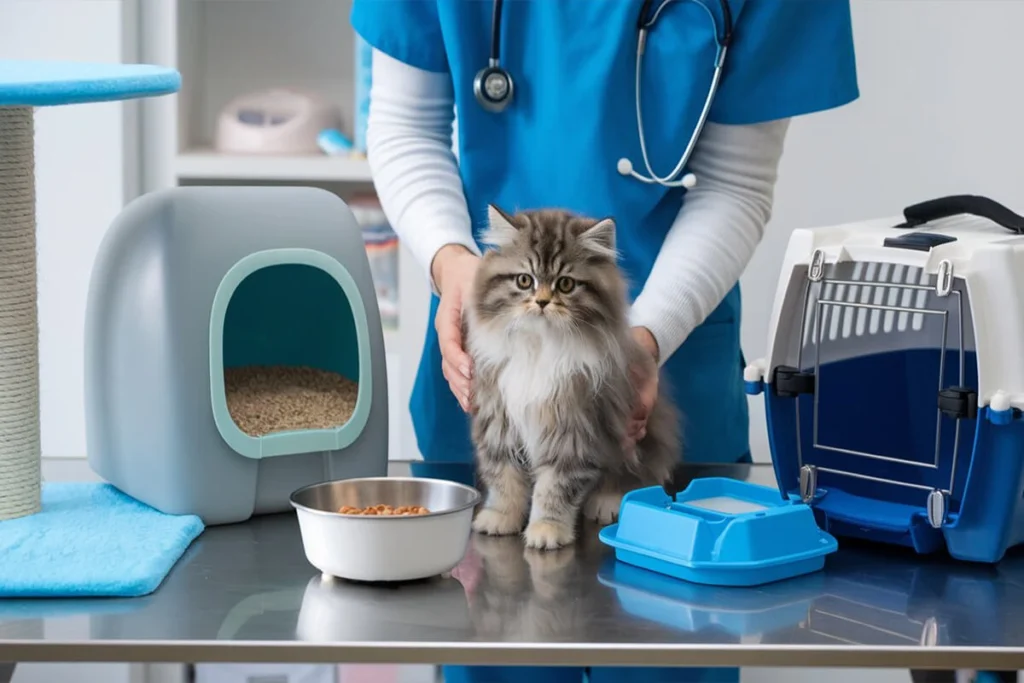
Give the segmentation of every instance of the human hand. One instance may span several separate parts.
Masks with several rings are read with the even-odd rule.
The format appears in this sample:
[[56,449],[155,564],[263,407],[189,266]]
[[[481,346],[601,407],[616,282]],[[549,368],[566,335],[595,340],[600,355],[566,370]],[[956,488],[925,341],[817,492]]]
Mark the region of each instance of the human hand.
[[658,363],[659,349],[656,341],[650,331],[644,327],[634,327],[631,331],[635,341],[644,351],[630,369],[631,377],[637,396],[637,402],[627,424],[627,432],[624,445],[626,451],[632,451],[636,444],[645,437],[647,420],[657,398],[659,382]]
[[431,273],[440,295],[440,302],[434,321],[442,357],[442,370],[453,394],[464,411],[468,412],[470,404],[472,372],[472,358],[464,351],[462,335],[462,316],[464,304],[469,294],[480,258],[461,245],[445,245],[435,256],[431,264]]

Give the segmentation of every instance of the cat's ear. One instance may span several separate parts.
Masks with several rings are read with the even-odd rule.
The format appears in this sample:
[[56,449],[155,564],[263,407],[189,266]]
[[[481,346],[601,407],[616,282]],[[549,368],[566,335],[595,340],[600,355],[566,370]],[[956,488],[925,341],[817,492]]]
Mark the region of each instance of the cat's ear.
[[600,255],[613,260],[617,257],[616,245],[615,222],[610,218],[604,218],[580,233],[578,239],[581,245]]
[[514,240],[519,232],[511,215],[494,204],[488,204],[488,228],[485,233],[482,241],[493,246],[498,247],[506,245]]

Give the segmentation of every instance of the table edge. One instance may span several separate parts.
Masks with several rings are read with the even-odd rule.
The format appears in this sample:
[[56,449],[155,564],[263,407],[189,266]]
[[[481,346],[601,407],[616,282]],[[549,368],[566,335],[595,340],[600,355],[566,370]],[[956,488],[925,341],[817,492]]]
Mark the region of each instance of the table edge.
[[882,647],[866,645],[823,646],[791,645],[705,644],[620,645],[601,643],[586,644],[444,643],[310,643],[271,641],[54,641],[43,643],[30,641],[0,640],[0,662],[114,662],[137,663],[166,662],[199,663],[313,663],[613,666],[696,667],[812,667],[1024,670],[1024,648],[976,647],[926,647],[916,646]]

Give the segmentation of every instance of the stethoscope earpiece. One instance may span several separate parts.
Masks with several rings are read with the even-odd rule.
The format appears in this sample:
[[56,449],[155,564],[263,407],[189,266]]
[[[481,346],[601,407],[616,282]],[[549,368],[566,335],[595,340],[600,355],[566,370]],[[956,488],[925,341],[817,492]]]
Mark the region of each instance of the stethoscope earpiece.
[[[617,165],[617,169],[618,173],[624,176],[631,176],[641,181],[649,184],[657,181],[640,175],[634,171],[632,162],[628,159],[623,157],[618,160]],[[666,182],[658,183],[669,187],[680,186],[689,189],[694,188],[697,182],[696,177],[693,173],[687,173],[677,182]]]

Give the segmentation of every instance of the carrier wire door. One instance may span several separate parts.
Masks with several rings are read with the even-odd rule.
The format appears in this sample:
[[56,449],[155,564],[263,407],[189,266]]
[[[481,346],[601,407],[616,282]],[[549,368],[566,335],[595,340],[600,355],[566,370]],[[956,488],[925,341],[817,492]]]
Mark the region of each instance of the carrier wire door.
[[887,263],[863,262],[824,263],[819,251],[806,273],[796,367],[779,367],[776,372],[777,394],[795,396],[796,448],[800,496],[806,501],[838,503],[849,493],[874,503],[859,511],[877,523],[894,514],[905,519],[916,509],[925,508],[929,524],[937,530],[958,507],[974,429],[966,432],[962,422],[975,420],[977,375],[969,307],[962,280],[954,279],[947,261],[931,276],[919,268]]

